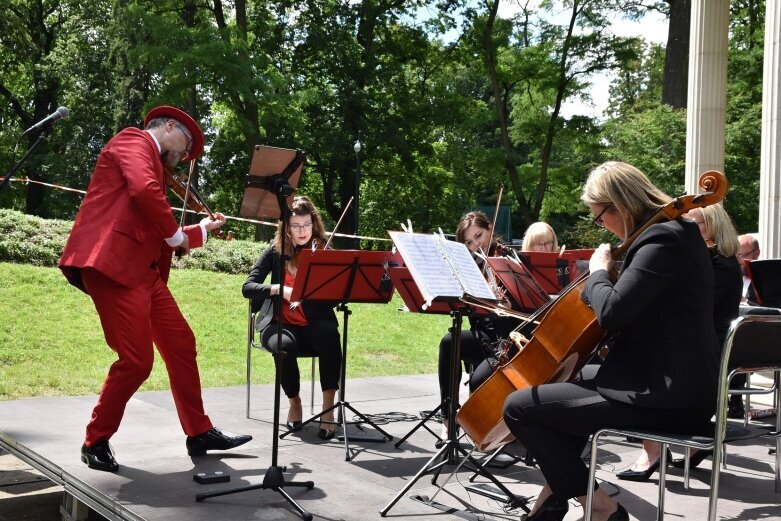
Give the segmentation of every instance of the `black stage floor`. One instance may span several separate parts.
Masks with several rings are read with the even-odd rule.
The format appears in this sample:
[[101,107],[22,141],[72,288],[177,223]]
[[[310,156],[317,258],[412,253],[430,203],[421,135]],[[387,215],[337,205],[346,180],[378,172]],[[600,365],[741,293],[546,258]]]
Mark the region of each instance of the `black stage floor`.
[[[228,432],[253,434],[253,442],[231,451],[199,457],[188,457],[169,391],[138,393],[129,405],[120,431],[111,441],[121,467],[117,475],[89,470],[78,458],[84,430],[96,397],[56,397],[0,402],[0,446],[25,460],[112,519],[199,521],[295,520],[301,518],[280,495],[270,490],[246,492],[195,502],[196,493],[260,483],[271,461],[273,387],[254,385],[251,418],[245,418],[245,387],[204,389],[205,406],[215,425]],[[278,464],[287,467],[287,479],[314,481],[313,490],[286,488],[287,492],[319,520],[352,520],[381,519],[380,512],[435,453],[434,437],[422,428],[397,450],[393,444],[415,425],[409,420],[380,425],[396,438],[389,443],[351,442],[352,460],[347,462],[342,441],[318,441],[314,425],[279,441]],[[719,518],[737,520],[781,518],[781,496],[773,491],[772,457],[767,454],[770,440],[729,447],[728,469],[722,473]],[[415,500],[411,496],[432,497],[436,491],[430,476],[421,478],[387,513],[388,520],[471,519],[518,519],[520,511],[466,489],[470,472],[460,471],[435,498],[436,506]],[[437,405],[436,375],[347,380],[347,399],[363,414],[380,415],[396,412],[414,416]],[[618,482],[613,474],[630,466],[639,446],[610,438],[600,452],[601,469],[597,476],[610,482],[607,489],[620,493],[617,498],[632,514],[632,519],[655,519],[658,474],[646,483]],[[683,490],[682,470],[669,470],[666,510],[669,519],[704,519],[707,511],[710,459],[692,472],[692,490]],[[538,470],[518,463],[505,469],[491,470],[517,496],[535,496],[543,478]],[[230,474],[230,483],[200,485],[191,479],[194,473],[217,471]],[[566,521],[581,519],[580,508],[573,504]],[[446,466],[439,480],[440,484],[455,467]],[[286,399],[280,415],[286,417]],[[428,424],[438,432],[437,423]]]

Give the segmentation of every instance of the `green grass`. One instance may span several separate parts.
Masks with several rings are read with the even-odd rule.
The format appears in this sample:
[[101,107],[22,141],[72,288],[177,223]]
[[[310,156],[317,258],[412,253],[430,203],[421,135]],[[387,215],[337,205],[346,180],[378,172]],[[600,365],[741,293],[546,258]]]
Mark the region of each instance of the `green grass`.
[[[0,399],[16,399],[36,396],[97,394],[115,356],[105,343],[97,315],[88,296],[69,285],[58,269],[0,262]],[[241,385],[246,381],[246,359],[247,302],[239,292],[246,276],[191,270],[173,270],[170,287],[196,335],[202,383],[204,387]],[[390,304],[352,304],[349,321],[347,378],[430,373],[435,372],[439,340],[450,325],[450,317],[398,312],[401,302],[397,294]],[[257,350],[253,357],[253,384],[273,383],[273,363],[269,354]],[[155,369],[141,390],[168,389],[167,375],[160,359],[156,357]]]

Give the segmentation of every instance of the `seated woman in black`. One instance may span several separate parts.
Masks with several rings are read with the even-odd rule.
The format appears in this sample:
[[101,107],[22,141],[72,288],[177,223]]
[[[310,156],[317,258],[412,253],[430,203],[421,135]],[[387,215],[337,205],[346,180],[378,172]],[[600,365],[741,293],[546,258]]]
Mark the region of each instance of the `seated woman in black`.
[[[609,244],[600,245],[590,260],[590,274],[580,298],[592,308],[601,328],[612,334],[607,355],[593,378],[521,389],[509,395],[504,405],[504,418],[510,430],[535,458],[547,481],[527,520],[562,520],[567,513],[570,498],[577,498],[584,505],[588,487],[588,470],[581,457],[590,435],[605,427],[668,429],[681,432],[694,431],[707,423],[713,414],[717,385],[718,347],[713,322],[713,275],[710,256],[696,224],[686,219],[654,224],[640,234],[628,250],[618,280],[610,278],[614,264]],[[595,217],[593,222],[625,240],[658,209],[671,199],[652,185],[643,173],[626,163],[608,162],[591,171],[581,196]],[[593,520],[628,521],[628,512],[599,488],[594,495]]]
[[[279,223],[274,241],[260,256],[243,286],[242,293],[244,297],[256,300],[256,304],[267,310],[268,316],[258,316],[256,323],[265,325],[261,332],[262,344],[273,353],[278,349],[287,353],[284,359],[281,384],[290,404],[287,420],[288,428],[294,431],[300,430],[302,421],[302,408],[300,396],[300,375],[296,356],[300,353],[304,356],[318,355],[321,389],[323,394],[322,407],[324,411],[333,406],[336,392],[338,388],[341,363],[341,350],[337,319],[332,304],[320,302],[305,302],[291,310],[290,298],[297,271],[299,253],[314,246],[323,248],[326,243],[324,227],[318,211],[306,196],[296,196],[291,207],[292,213],[286,230],[282,230],[282,222]],[[284,320],[281,346],[277,346],[278,317],[269,316],[273,311],[273,306],[261,306],[282,291],[283,295],[282,311]],[[324,440],[332,439],[335,434],[333,411],[322,416],[318,437]],[[282,233],[286,233],[285,244],[285,254],[291,258],[286,262],[284,281],[278,281],[279,251]],[[270,273],[272,278],[269,284],[264,283]]]
[[[492,314],[469,318],[470,329],[461,332],[461,361],[476,367],[494,354],[493,344],[501,338],[505,338],[518,323],[516,319],[508,317],[499,317]],[[486,215],[480,211],[466,213],[461,219],[456,230],[456,240],[466,245],[470,252],[481,252],[488,256],[492,226]],[[450,331],[441,339],[439,351],[438,372],[442,403],[446,404],[450,396],[451,380],[452,338]],[[447,406],[443,405],[442,412],[442,439],[447,438],[449,411]],[[460,381],[462,370],[460,362],[457,368],[457,375]],[[457,409],[459,397],[455,397]],[[474,390],[470,383],[470,391]]]
[[[714,276],[714,301],[713,314],[717,340],[721,346],[725,340],[731,321],[738,316],[742,290],[742,273],[736,256],[739,246],[738,236],[728,214],[720,203],[700,209],[693,209],[684,216],[697,224],[710,252]],[[644,441],[642,451],[633,467],[617,474],[618,479],[634,481],[646,481],[658,469],[661,445],[655,442]],[[693,451],[690,463],[695,466],[711,453],[710,451]],[[731,387],[742,387],[745,382],[745,374],[742,380],[734,378],[731,383]],[[730,398],[730,404],[737,402],[742,409],[742,396],[736,395]],[[674,466],[683,467],[683,459],[667,460]]]

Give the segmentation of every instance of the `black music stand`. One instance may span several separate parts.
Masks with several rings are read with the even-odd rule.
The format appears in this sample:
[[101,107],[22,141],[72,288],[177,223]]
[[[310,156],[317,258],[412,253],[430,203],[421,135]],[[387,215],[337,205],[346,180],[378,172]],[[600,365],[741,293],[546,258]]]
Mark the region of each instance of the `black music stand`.
[[748,274],[759,304],[766,307],[781,307],[781,259],[768,259],[764,260],[753,260],[746,263]]
[[[394,286],[398,291],[410,312],[430,314],[445,314],[450,315],[459,307],[453,302],[440,302],[436,301],[427,306],[407,267],[396,267],[389,270],[389,275]],[[450,403],[449,398],[440,403],[432,410],[422,417],[416,425],[393,445],[397,449],[411,436],[422,427],[435,437],[438,445],[444,440],[426,424]],[[458,371],[456,366],[452,371]]]
[[[390,510],[418,480],[426,474],[433,473],[432,484],[436,484],[439,475],[445,466],[459,464],[459,452],[471,465],[471,470],[489,479],[505,496],[473,487],[473,492],[504,502],[510,507],[520,507],[528,512],[526,505],[529,499],[516,496],[481,464],[472,457],[470,453],[460,446],[456,418],[457,411],[455,398],[459,392],[458,366],[461,362],[461,332],[463,316],[474,312],[458,298],[437,298],[428,303],[424,303],[424,298],[410,270],[404,267],[390,269],[390,276],[410,311],[441,314],[448,313],[452,318],[451,334],[452,342],[452,350],[450,363],[451,381],[450,397],[442,402],[397,443],[396,448],[413,433],[422,426],[440,440],[441,444],[438,451],[379,513],[384,518]],[[448,439],[443,440],[424,424],[444,407],[448,407]],[[417,498],[433,507],[437,506],[433,501]]]
[[[250,168],[250,174],[244,179],[245,190],[240,213],[242,217],[256,217],[279,218],[282,222],[283,229],[286,229],[290,211],[289,206],[292,201],[293,193],[302,171],[305,155],[303,151],[257,146]],[[196,494],[196,501],[201,501],[208,498],[261,489],[270,489],[280,494],[301,516],[306,521],[312,521],[312,514],[303,509],[284,489],[285,486],[312,489],[314,485],[313,481],[298,482],[285,480],[283,474],[287,468],[278,466],[278,435],[281,377],[281,370],[286,352],[278,350],[272,353],[275,365],[274,413],[272,443],[272,461],[264,476],[262,484],[242,487],[214,492]],[[283,315],[281,311],[284,292],[280,291],[274,302],[275,314],[278,320],[277,337],[277,346],[281,346]],[[282,232],[278,266],[278,276],[281,285],[284,280],[285,260],[285,233]]]
[[[348,333],[348,318],[351,313],[347,303],[381,303],[386,304],[392,299],[393,287],[388,276],[390,252],[384,251],[338,250],[315,250],[310,252],[302,251],[299,260],[297,275],[291,295],[291,302],[310,301],[338,302],[337,310],[343,312],[342,343],[342,361],[340,379],[339,398],[334,405],[302,423],[302,427],[316,420],[325,414],[338,409],[337,423],[341,423],[343,434],[339,439],[344,441],[346,462],[351,459],[348,437],[358,441],[383,442],[394,438],[353,407],[345,398]],[[383,435],[382,437],[348,434],[347,423],[352,424],[367,423]],[[349,409],[360,421],[347,421],[345,409]],[[287,431],[279,436],[283,438],[294,431]]]

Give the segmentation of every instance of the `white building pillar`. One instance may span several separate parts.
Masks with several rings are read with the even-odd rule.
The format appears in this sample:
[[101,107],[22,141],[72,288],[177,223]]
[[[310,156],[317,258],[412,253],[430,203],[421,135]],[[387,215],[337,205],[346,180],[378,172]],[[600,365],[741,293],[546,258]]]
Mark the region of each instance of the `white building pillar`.
[[728,43],[729,0],[692,0],[688,82],[685,185],[686,193],[698,193],[697,182],[700,174],[708,170],[724,171],[725,139],[725,117]]
[[759,227],[761,258],[781,258],[781,0],[766,0],[766,11],[764,57],[761,144],[759,220]]

